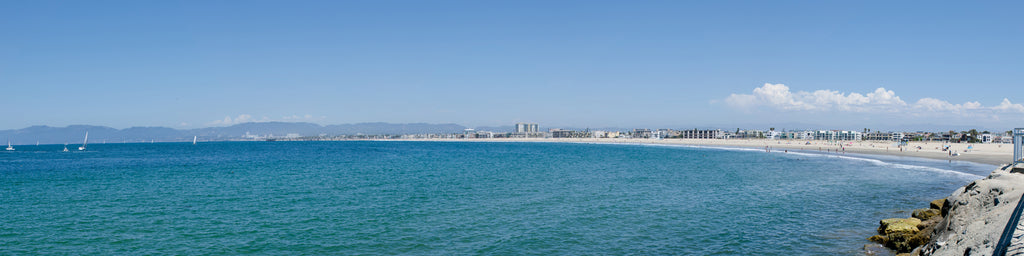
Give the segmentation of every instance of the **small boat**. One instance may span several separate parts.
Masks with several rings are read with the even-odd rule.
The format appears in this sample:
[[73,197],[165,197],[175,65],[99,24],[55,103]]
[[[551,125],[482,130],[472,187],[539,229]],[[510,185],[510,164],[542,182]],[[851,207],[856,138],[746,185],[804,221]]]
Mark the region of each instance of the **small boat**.
[[197,140],[197,136],[194,136],[193,143],[193,145],[195,145]]
[[65,144],[64,147],[63,152],[69,152],[68,147],[67,149],[67,144]]
[[79,151],[84,151],[86,148],[87,143],[88,139],[88,132],[86,132],[85,137],[85,141],[84,139],[83,145],[78,148]]
[[13,151],[16,149],[12,147],[10,141],[8,141],[8,146],[5,150],[9,151]]

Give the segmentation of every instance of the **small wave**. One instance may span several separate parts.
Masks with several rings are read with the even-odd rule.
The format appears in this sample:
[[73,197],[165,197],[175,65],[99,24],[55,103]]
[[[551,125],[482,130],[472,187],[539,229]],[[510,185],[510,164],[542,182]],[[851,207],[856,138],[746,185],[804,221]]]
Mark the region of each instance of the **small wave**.
[[[846,155],[839,155],[815,153],[801,152],[795,150],[773,149],[770,153],[782,153],[794,155],[813,157],[819,157],[836,158],[850,160],[867,162],[879,166],[889,167],[903,169],[925,171],[950,174],[972,179],[979,179],[984,178],[984,176],[968,173],[952,170],[926,166],[915,165],[887,162],[882,160],[864,157],[858,157]],[[726,150],[730,151],[765,152],[765,149],[719,146],[683,145],[661,144],[641,144],[645,146],[673,147]]]
[[951,174],[957,175],[973,179],[979,179],[984,178],[984,176],[945,169],[926,166],[912,165],[895,163],[887,162],[876,159],[858,157],[846,156],[835,156],[842,159],[862,161],[869,162],[881,166],[900,168],[903,169],[918,170],[935,172]]

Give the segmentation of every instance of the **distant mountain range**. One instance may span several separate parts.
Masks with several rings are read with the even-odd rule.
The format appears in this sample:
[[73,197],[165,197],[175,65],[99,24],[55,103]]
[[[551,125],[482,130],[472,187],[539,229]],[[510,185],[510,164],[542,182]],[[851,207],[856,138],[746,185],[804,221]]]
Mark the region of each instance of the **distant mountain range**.
[[84,138],[85,133],[89,132],[89,143],[154,142],[176,142],[191,141],[194,136],[198,136],[199,140],[227,140],[243,138],[247,134],[265,136],[269,135],[282,136],[289,134],[297,134],[301,136],[334,135],[385,135],[408,134],[445,133],[456,133],[464,131],[466,127],[455,124],[434,124],[418,123],[402,124],[380,123],[365,123],[330,125],[323,126],[318,124],[298,122],[294,123],[284,122],[260,122],[256,123],[245,123],[224,127],[213,127],[182,130],[164,127],[133,127],[119,130],[112,127],[84,125],[72,125],[65,127],[35,126],[13,130],[0,130],[0,144],[7,140],[14,144],[22,145],[39,143],[44,144],[80,144]]

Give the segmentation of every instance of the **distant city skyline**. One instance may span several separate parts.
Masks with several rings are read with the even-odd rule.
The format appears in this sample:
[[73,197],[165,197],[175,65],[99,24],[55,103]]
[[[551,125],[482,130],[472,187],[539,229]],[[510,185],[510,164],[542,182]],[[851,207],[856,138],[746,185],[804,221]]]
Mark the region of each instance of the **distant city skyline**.
[[8,34],[0,43],[0,131],[37,125],[62,126],[79,124],[115,127],[158,126],[187,129],[266,121],[309,122],[323,125],[371,122],[406,123],[453,123],[471,127],[537,123],[543,128],[574,127],[674,128],[705,127],[756,128],[790,124],[848,129],[880,127],[976,127],[996,130],[1024,126],[1024,96],[1020,92],[1024,62],[1024,18],[1017,14],[1024,2],[957,3],[845,2],[668,2],[537,1],[493,2],[453,1],[431,2],[363,2],[313,1],[293,3],[268,1],[78,2],[21,1],[5,3],[0,29]]

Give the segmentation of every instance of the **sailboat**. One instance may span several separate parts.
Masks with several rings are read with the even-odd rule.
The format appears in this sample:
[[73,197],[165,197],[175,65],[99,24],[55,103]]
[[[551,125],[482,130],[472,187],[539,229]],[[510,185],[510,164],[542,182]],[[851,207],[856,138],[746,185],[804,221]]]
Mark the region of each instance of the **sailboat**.
[[197,136],[194,136],[193,143],[194,146],[196,144]]
[[82,146],[79,147],[78,150],[83,151],[87,148],[86,147],[88,139],[88,132],[86,132],[85,137],[85,139]]
[[8,141],[8,147],[5,149],[8,151],[13,151],[16,149],[12,147],[10,141]]
[[68,147],[67,149],[67,144],[65,144],[64,147],[63,152],[69,152]]

